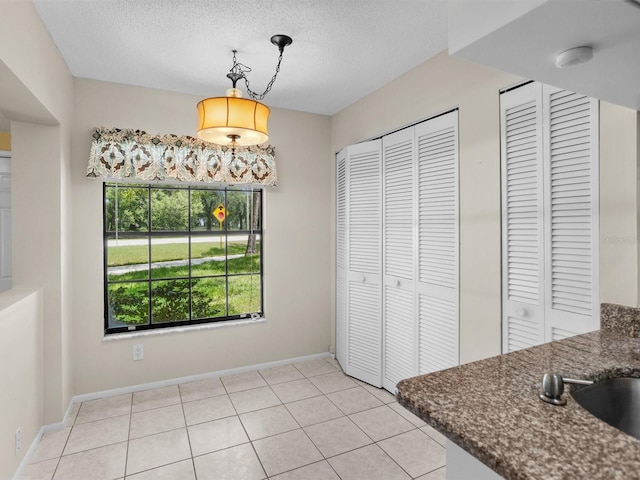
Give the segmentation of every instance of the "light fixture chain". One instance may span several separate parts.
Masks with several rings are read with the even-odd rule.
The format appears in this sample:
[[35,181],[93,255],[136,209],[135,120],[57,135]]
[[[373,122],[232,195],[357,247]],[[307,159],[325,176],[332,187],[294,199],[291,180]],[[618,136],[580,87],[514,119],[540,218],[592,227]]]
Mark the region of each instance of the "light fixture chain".
[[[278,61],[275,72],[273,76],[267,85],[265,91],[261,94],[256,93],[250,89],[249,82],[248,78],[243,73],[243,77],[249,97],[255,100],[263,100],[266,95],[270,92],[278,74],[280,70],[280,67],[283,56],[284,49],[282,49],[279,56]],[[234,61],[235,63],[235,56]]]

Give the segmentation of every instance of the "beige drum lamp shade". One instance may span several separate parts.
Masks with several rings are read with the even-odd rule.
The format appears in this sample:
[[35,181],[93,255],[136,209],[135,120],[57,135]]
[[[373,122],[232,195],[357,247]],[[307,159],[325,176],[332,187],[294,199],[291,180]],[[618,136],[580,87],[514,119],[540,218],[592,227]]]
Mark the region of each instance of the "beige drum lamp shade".
[[266,105],[251,99],[239,98],[240,92],[236,89],[231,89],[230,96],[208,98],[201,101],[197,105],[199,117],[198,137],[204,141],[220,145],[230,144],[234,140],[238,146],[258,145],[269,141],[267,124],[270,110]]
[[[232,81],[232,88],[226,91],[226,97],[215,97],[204,99],[197,104],[199,123],[197,134],[198,138],[206,142],[222,145],[230,145],[234,154],[237,146],[248,146],[257,145],[267,142],[269,138],[267,126],[270,109],[260,102],[271,89],[279,72],[285,46],[292,45],[292,38],[283,34],[278,34],[271,37],[271,43],[278,47],[279,55],[275,73],[269,82],[264,92],[260,94],[249,89],[249,83],[245,73],[252,71],[249,67],[237,62],[236,57],[237,50],[233,50],[233,65],[226,76]],[[244,79],[250,99],[242,99],[242,92],[236,87],[237,81]]]

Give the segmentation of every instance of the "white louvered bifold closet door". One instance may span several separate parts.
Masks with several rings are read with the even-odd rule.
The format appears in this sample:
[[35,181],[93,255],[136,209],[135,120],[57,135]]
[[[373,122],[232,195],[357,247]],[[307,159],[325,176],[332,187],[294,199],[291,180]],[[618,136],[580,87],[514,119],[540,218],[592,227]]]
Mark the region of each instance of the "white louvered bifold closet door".
[[347,315],[347,256],[348,252],[347,247],[347,186],[348,178],[347,173],[346,148],[337,154],[336,173],[336,338],[336,358],[342,368],[346,368],[346,337]]
[[501,95],[500,102],[502,134],[501,143],[502,169],[502,304],[503,354],[539,344],[544,342],[544,252],[543,191],[542,96],[538,83],[531,83]]
[[346,373],[354,377],[378,387],[382,385],[381,279],[382,275],[381,246],[382,205],[381,198],[381,140],[376,140],[347,147],[347,156],[349,188],[347,195],[347,217],[348,281],[347,306],[348,315],[346,340],[347,344]]
[[546,341],[556,340],[598,329],[599,325],[598,253],[599,231],[599,196],[598,192],[599,170],[598,162],[599,142],[597,101],[583,95],[545,85],[543,89],[544,141],[549,167],[545,172],[545,237],[547,254],[545,264],[546,291],[545,334]]
[[418,352],[419,373],[423,374],[459,365],[459,211],[458,188],[458,112],[454,111],[430,120],[416,126],[417,173],[415,187],[417,195],[417,247],[416,264],[418,307]]
[[383,202],[383,372],[383,387],[391,392],[395,392],[396,384],[401,380],[418,374],[416,362],[415,284],[414,279],[414,205],[413,184],[415,163],[414,146],[414,128],[410,127],[383,137],[383,173],[382,180]]

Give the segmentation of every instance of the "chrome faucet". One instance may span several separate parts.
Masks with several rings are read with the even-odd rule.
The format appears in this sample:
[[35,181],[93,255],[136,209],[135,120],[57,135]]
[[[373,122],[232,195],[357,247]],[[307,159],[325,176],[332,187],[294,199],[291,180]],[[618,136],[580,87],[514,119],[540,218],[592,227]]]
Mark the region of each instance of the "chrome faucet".
[[543,375],[542,382],[542,392],[539,398],[545,402],[557,405],[566,405],[566,399],[561,397],[564,391],[564,383],[583,385],[591,385],[595,382],[587,380],[563,378],[559,373],[548,372]]

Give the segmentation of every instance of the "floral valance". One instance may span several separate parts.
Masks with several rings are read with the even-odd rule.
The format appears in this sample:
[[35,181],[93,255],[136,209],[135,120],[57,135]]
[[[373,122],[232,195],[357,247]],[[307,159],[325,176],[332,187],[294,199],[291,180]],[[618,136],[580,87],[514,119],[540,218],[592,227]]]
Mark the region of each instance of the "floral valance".
[[173,180],[189,182],[220,183],[236,185],[245,184],[273,186],[277,185],[277,177],[274,156],[275,149],[271,146],[262,146],[241,147],[232,155],[230,147],[211,144],[189,136],[163,135],[152,135],[140,130],[95,128],[87,170],[87,176],[108,179],[130,179],[144,181],[154,181]]

